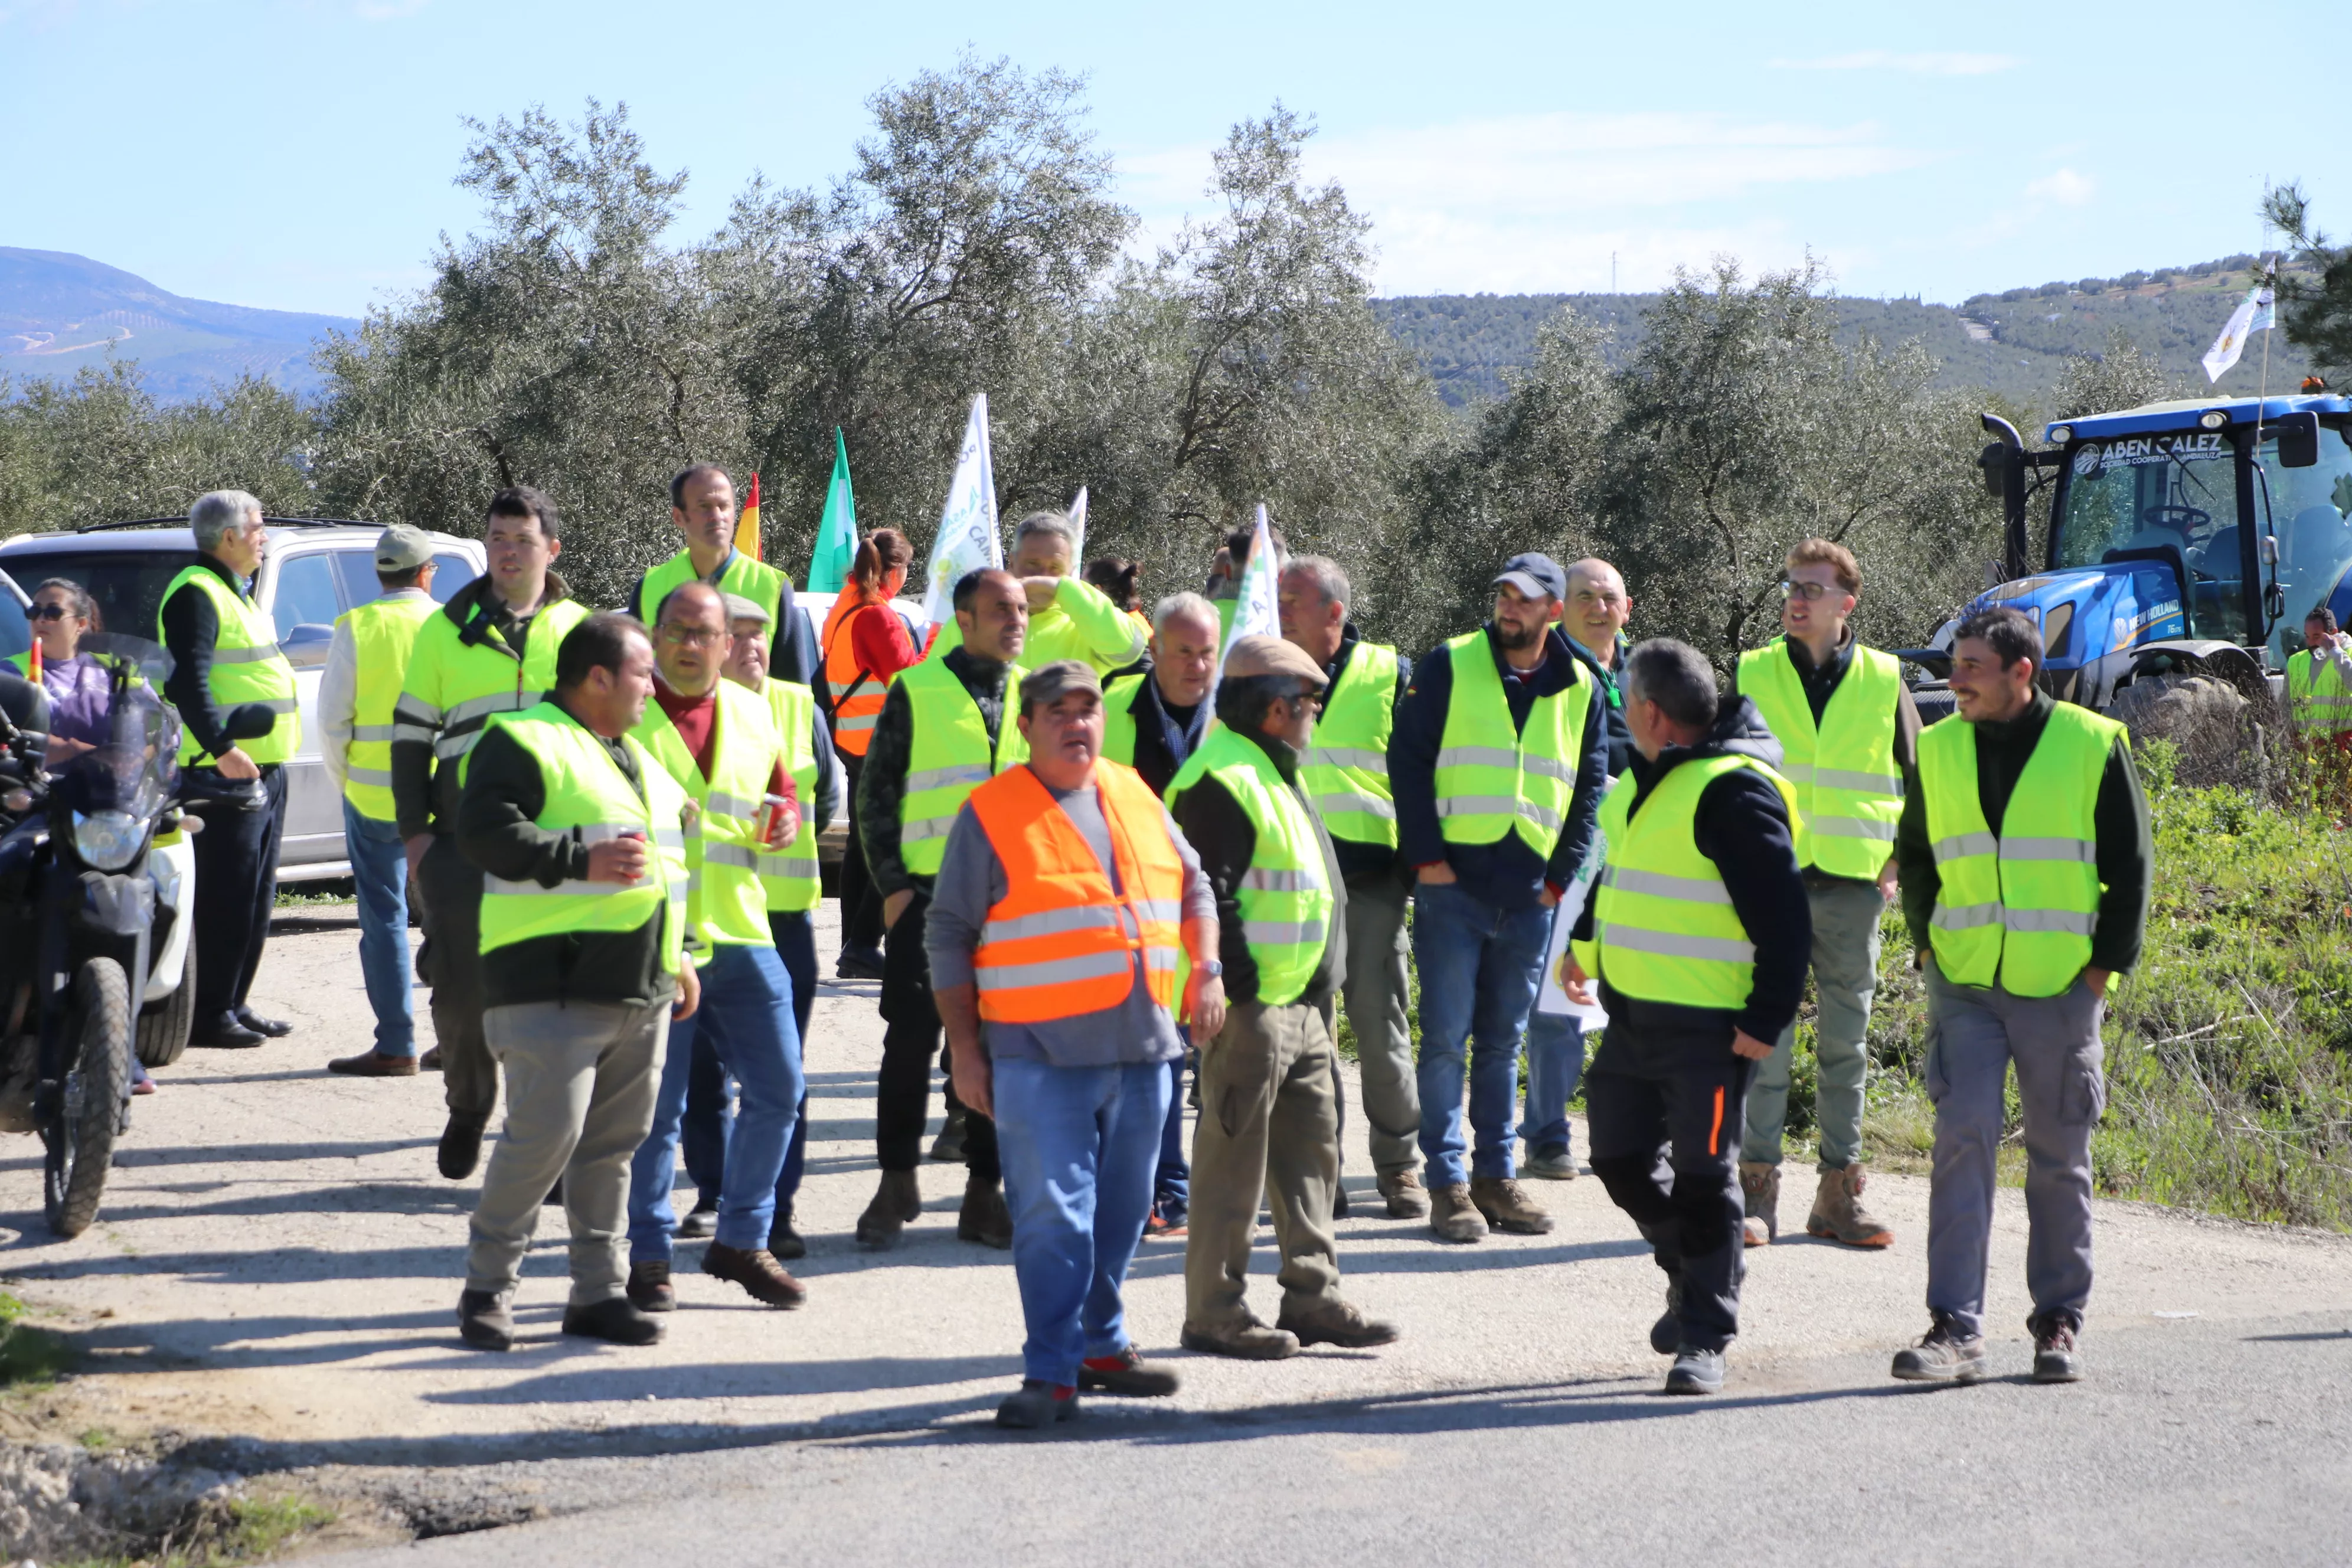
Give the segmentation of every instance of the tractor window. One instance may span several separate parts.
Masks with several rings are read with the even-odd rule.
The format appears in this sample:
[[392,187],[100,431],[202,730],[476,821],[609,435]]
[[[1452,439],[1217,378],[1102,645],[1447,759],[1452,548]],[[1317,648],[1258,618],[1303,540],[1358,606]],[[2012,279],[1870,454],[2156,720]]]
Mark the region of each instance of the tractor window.
[[2053,556],[2056,568],[2082,567],[2143,556],[2173,561],[2185,574],[2189,594],[2185,608],[2190,635],[2245,643],[2241,520],[2238,516],[2234,448],[2224,433],[2195,430],[2082,442],[2070,455]]
[[2273,633],[2275,657],[2281,661],[2302,644],[2301,628],[2305,615],[2316,605],[2330,605],[2341,617],[2352,607],[2352,593],[2338,598],[2338,588],[2352,563],[2352,447],[2340,427],[2321,426],[2318,463],[2309,468],[2285,468],[2277,465],[2275,442],[2266,437],[2263,448],[2263,470],[2281,552],[2278,578],[2286,600],[2285,613]]

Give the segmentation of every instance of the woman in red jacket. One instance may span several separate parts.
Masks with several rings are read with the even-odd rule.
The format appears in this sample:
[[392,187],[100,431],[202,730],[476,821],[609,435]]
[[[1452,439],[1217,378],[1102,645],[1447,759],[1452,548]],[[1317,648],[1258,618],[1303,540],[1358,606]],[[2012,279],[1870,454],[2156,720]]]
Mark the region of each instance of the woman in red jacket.
[[860,841],[855,806],[863,762],[890,681],[919,657],[891,601],[904,586],[912,552],[903,534],[887,527],[872,531],[858,546],[849,581],[828,614],[821,636],[823,694],[831,717],[834,742],[847,774],[849,839],[841,872],[840,893],[844,943],[835,966],[838,978],[879,980],[883,972],[881,900],[874,895]]

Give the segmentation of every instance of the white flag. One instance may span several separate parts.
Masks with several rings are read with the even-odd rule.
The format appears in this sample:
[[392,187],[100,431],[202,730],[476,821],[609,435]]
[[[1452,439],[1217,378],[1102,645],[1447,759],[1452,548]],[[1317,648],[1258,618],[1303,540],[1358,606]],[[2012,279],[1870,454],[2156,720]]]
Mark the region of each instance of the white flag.
[[2246,342],[2252,332],[2272,330],[2274,324],[2274,294],[2270,288],[2253,288],[2232,313],[2217,340],[2201,360],[2210,383],[2217,381],[2238,363]]
[[1087,487],[1081,486],[1071,504],[1067,513],[1073,532],[1072,564],[1074,571],[1083,574],[1085,564],[1084,549],[1087,521],[1088,491]]
[[1219,679],[1224,657],[1238,638],[1248,636],[1280,637],[1277,574],[1275,548],[1271,542],[1265,509],[1262,502],[1256,508],[1254,537],[1246,566],[1240,582],[1231,624],[1219,657]]
[[986,394],[975,395],[928,566],[924,614],[935,627],[953,626],[953,586],[966,573],[984,568],[1001,568],[1003,563],[990,446]]

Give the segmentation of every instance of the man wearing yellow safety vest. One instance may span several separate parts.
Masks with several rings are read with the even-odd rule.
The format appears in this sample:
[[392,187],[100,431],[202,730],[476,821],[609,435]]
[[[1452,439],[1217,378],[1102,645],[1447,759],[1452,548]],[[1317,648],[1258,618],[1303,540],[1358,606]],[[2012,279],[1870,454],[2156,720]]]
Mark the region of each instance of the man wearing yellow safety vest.
[[789,679],[805,683],[814,671],[814,638],[797,609],[791,580],[782,571],[744,554],[734,546],[738,524],[737,495],[728,474],[711,464],[694,464],[671,479],[672,523],[683,532],[687,547],[642,575],[627,602],[640,622],[651,626],[662,601],[674,587],[698,580],[722,592],[747,597],[771,614],[776,668]]
[[633,1346],[660,1340],[663,1323],[628,1300],[622,1261],[631,1160],[652,1122],[667,1025],[695,1014],[699,984],[683,949],[689,892],[685,833],[694,807],[686,791],[629,736],[651,694],[655,660],[643,626],[610,612],[587,617],[562,636],[545,702],[494,716],[467,756],[452,764],[466,779],[453,815],[459,847],[487,874],[478,913],[488,1045],[507,1076],[506,1131],[491,1155],[472,1219],[458,1321],[464,1342],[488,1351],[513,1347],[511,1300],[542,1204],[560,1177],[570,1237],[571,1289],[562,1331]]
[[[787,765],[799,807],[799,832],[785,846],[761,848],[757,858],[772,944],[791,981],[794,1029],[805,1047],[817,978],[813,914],[821,892],[816,841],[840,811],[828,727],[808,686],[770,677],[767,612],[750,601],[730,595],[726,602],[732,647],[723,668],[725,677],[761,697],[787,750]],[[680,1159],[698,1191],[697,1204],[677,1224],[677,1237],[708,1237],[715,1225],[735,1110],[729,1075],[702,1033],[696,1033],[681,1132]],[[797,1194],[804,1173],[807,1126],[805,1086],[778,1185],[766,1246],[777,1259],[788,1262],[806,1256],[806,1244],[792,1224]]]
[[436,1045],[421,1065],[443,1071],[448,1116],[437,1150],[437,1169],[449,1180],[471,1175],[498,1094],[498,1069],[483,1034],[484,989],[478,917],[484,885],[481,870],[459,851],[454,835],[463,763],[493,716],[532,709],[552,686],[558,650],[565,636],[589,616],[550,566],[561,552],[560,522],[552,500],[533,488],[515,487],[493,493],[485,518],[486,573],[458,591],[418,631],[395,708],[391,759],[394,814],[430,946],[425,963]]
[[[1388,767],[1403,857],[1416,874],[1413,949],[1421,984],[1418,1088],[1433,1233],[1445,1242],[1478,1242],[1492,1226],[1521,1234],[1547,1234],[1553,1223],[1516,1179],[1514,1117],[1520,1039],[1538,989],[1552,910],[1590,849],[1600,797],[1608,784],[1605,699],[1557,631],[1566,576],[1548,555],[1515,555],[1494,579],[1493,619],[1418,659],[1389,743]],[[1466,1054],[1475,1152],[1467,1148],[1462,1109]]]
[[1893,1375],[1909,1381],[1974,1381],[1988,1374],[1981,1320],[1999,1152],[2006,1130],[2005,1082],[2013,1061],[2022,1127],[2034,1381],[2072,1383],[2082,1374],[2076,1343],[2092,1283],[2091,1140],[2105,1100],[2100,1026],[2110,978],[2138,962],[2153,868],[2148,818],[2123,726],[2038,689],[2043,647],[2034,622],[2011,606],[1973,613],[1956,628],[1949,680],[1958,715],[1923,731],[1895,841],[1905,916],[1926,972],[1932,1031],[1924,1076],[1937,1113],[1927,1240],[1929,1331],[1894,1358]]
[[246,1003],[267,941],[286,810],[285,764],[299,750],[300,730],[294,671],[278,646],[275,623],[252,599],[247,582],[258,572],[268,547],[260,503],[246,491],[214,491],[197,499],[188,515],[199,558],[171,580],[158,606],[158,639],[172,655],[173,668],[163,689],[182,718],[183,794],[214,803],[194,842],[195,887],[191,928],[197,974],[193,1046],[247,1048],[290,1032],[290,1025],[256,1016]]
[[2287,687],[2292,729],[2297,742],[2305,746],[2327,745],[2338,751],[2352,749],[2352,639],[2338,630],[2334,611],[2325,605],[2314,607],[2304,626],[2305,647],[2287,659]]
[[671,589],[656,612],[655,693],[630,736],[692,797],[698,809],[687,839],[690,895],[689,957],[700,970],[700,1005],[670,1030],[652,1125],[631,1166],[629,1299],[645,1311],[669,1311],[677,1305],[671,1276],[676,1220],[671,1196],[691,1065],[703,1037],[723,1072],[740,1085],[741,1108],[725,1161],[714,1237],[702,1259],[703,1272],[739,1285],[754,1300],[773,1308],[796,1309],[807,1293],[767,1248],[777,1188],[794,1134],[805,1086],[791,983],[770,933],[761,858],[782,854],[799,835],[797,795],[785,745],[765,701],[720,675],[732,647],[724,599],[705,583],[690,582]]
[[[1817,1190],[1804,1226],[1808,1234],[1864,1249],[1891,1247],[1893,1232],[1862,1204],[1861,1124],[1868,1059],[1865,1042],[1880,952],[1880,921],[1895,883],[1893,838],[1903,802],[1903,774],[1913,765],[1920,723],[1897,659],[1858,642],[1848,625],[1862,584],[1858,563],[1845,546],[1810,537],[1787,552],[1781,596],[1782,637],[1741,656],[1731,689],[1753,701],[1782,748],[1781,773],[1793,786],[1798,815],[1796,842],[1812,914],[1811,969],[1817,999]],[[1744,1244],[1760,1247],[1777,1237],[1782,1142],[1794,1046],[1793,1021],[1755,1078],[1748,1100],[1740,1173],[1746,1208]]]
[[437,607],[430,591],[436,570],[432,538],[422,530],[400,524],[383,531],[374,549],[374,567],[382,595],[337,619],[317,699],[323,765],[341,791],[345,847],[354,878],[361,927],[360,955],[364,985],[376,1022],[373,1050],[329,1062],[330,1071],[354,1076],[414,1076],[416,1072],[406,893],[407,868],[395,818],[391,768],[394,712],[421,624]]
[[[1030,612],[1022,582],[1003,570],[968,572],[952,588],[957,645],[902,672],[887,696],[859,776],[856,820],[875,886],[883,897],[886,944],[880,1005],[886,1026],[877,1091],[877,1193],[856,1225],[856,1240],[867,1247],[890,1247],[922,1208],[917,1172],[929,1107],[931,1065],[941,1037],[923,939],[932,890],[958,812],[975,786],[1026,759],[1026,744],[1020,728],[1005,723],[1007,698],[1026,671],[1019,666]],[[995,1131],[983,1114],[968,1114],[962,1152],[968,1179],[958,1221],[959,1237],[1002,1248],[1011,1246],[1012,1223],[1003,1200]],[[947,1099],[950,1112],[962,1107],[951,1084]]]
[[[1387,751],[1396,711],[1412,679],[1412,663],[1392,647],[1366,642],[1348,614],[1353,593],[1347,574],[1327,556],[1291,557],[1279,577],[1278,602],[1283,637],[1308,656],[1328,681],[1311,743],[1300,759],[1299,785],[1330,838],[1346,887],[1344,998],[1358,1047],[1363,1104],[1379,1190],[1391,1218],[1423,1218],[1430,1212],[1417,1141],[1421,1113],[1408,1009],[1409,984],[1405,920],[1410,878],[1398,849],[1397,819],[1388,776]],[[1348,1213],[1342,1187],[1336,1213]]]
[[[1211,716],[1210,690],[1222,642],[1218,618],[1210,602],[1196,594],[1183,593],[1165,597],[1156,607],[1146,672],[1120,676],[1105,687],[1103,757],[1134,768],[1155,795],[1161,795],[1204,738]],[[1174,1239],[1188,1234],[1190,1167],[1183,1139],[1183,1058],[1171,1063],[1170,1100],[1146,1235]]]
[[[1393,1342],[1394,1326],[1368,1318],[1340,1294],[1332,1203],[1340,1180],[1337,1050],[1332,1037],[1332,1007],[1347,968],[1346,888],[1334,847],[1308,804],[1306,766],[1327,684],[1321,663],[1291,643],[1263,636],[1238,638],[1227,651],[1215,700],[1220,721],[1168,790],[1171,811],[1213,892],[1227,1013],[1223,1030],[1202,1037],[1191,1231],[1186,1250],[1184,1347],[1236,1359],[1280,1359],[1318,1342],[1360,1350]],[[1248,1311],[1244,1296],[1261,1200],[1271,1205],[1282,1305],[1273,1328]]]
[[[1146,638],[1135,621],[1099,590],[1076,574],[1074,531],[1066,513],[1041,510],[1024,517],[1016,526],[1009,570],[1022,584],[1029,616],[1024,657],[1032,668],[1064,659],[1078,659],[1100,675],[1134,664],[1143,655]],[[958,645],[961,633],[956,624],[942,626],[927,657],[935,659]]]
[[[939,872],[926,942],[959,1092],[977,1116],[996,1116],[1013,1218],[1010,1237],[1026,1328],[1022,1386],[999,1407],[999,1426],[1038,1429],[1075,1415],[1081,1388],[1139,1397],[1175,1393],[1175,1374],[1140,1361],[1126,1328],[1120,1289],[1142,1234],[1169,1090],[1165,1064],[1182,1052],[1175,1017],[1188,1016],[1204,1038],[1224,1023],[1213,899],[1198,863],[1162,804],[1130,769],[1101,760],[1103,692],[1089,666],[1071,659],[1047,665],[1020,681],[1016,720],[1024,760],[974,787],[958,805]],[[1193,962],[1180,995],[1179,950]]]
[[1622,677],[1626,715],[1636,758],[1612,788],[1600,819],[1607,847],[1601,872],[1561,965],[1563,988],[1580,1004],[1599,1000],[1610,1019],[1585,1079],[1591,1167],[1617,1205],[1636,1222],[1667,1279],[1666,1310],[1650,1331],[1652,1350],[1674,1357],[1664,1393],[1711,1395],[1722,1387],[1726,1348],[1736,1334],[1744,1261],[1737,1160],[1745,1095],[1754,1068],[1795,1014],[1802,995],[1811,916],[1792,841],[1795,810],[1790,785],[1774,771],[1780,749],[1748,700],[1717,698],[1715,671],[1693,647],[1657,638],[1632,648]]

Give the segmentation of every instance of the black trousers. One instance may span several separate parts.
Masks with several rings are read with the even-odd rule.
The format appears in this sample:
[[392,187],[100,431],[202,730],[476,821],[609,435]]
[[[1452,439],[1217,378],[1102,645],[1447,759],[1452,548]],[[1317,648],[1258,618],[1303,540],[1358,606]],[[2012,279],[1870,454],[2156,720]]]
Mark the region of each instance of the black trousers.
[[1745,1207],[1737,1174],[1747,1093],[1755,1064],[1727,1050],[1719,1063],[1666,1067],[1638,1076],[1596,1063],[1584,1077],[1593,1170],[1619,1207],[1629,1215],[1652,1244],[1659,1267],[1682,1284],[1681,1322],[1684,1343],[1719,1352],[1737,1335],[1738,1295],[1746,1267],[1740,1232]]
[[[943,1047],[943,1032],[931,991],[924,942],[929,899],[919,889],[906,910],[887,933],[880,1009],[887,1026],[878,1076],[876,1121],[878,1164],[886,1171],[913,1171],[919,1166],[928,1116],[932,1063]],[[968,1116],[965,1148],[969,1176],[992,1183],[1002,1180],[996,1131],[992,1120],[973,1112]],[[961,1107],[950,1082],[945,1096],[950,1109]]]
[[285,772],[272,763],[260,769],[265,808],[252,811],[208,810],[192,842],[196,880],[193,901],[193,956],[197,967],[195,1006],[202,1020],[245,1005],[258,968],[268,934],[287,805]]
[[841,751],[838,755],[847,775],[845,811],[849,826],[849,839],[840,868],[837,885],[845,947],[869,949],[880,945],[884,935],[880,896],[875,889],[863,850],[856,806],[864,758]]

